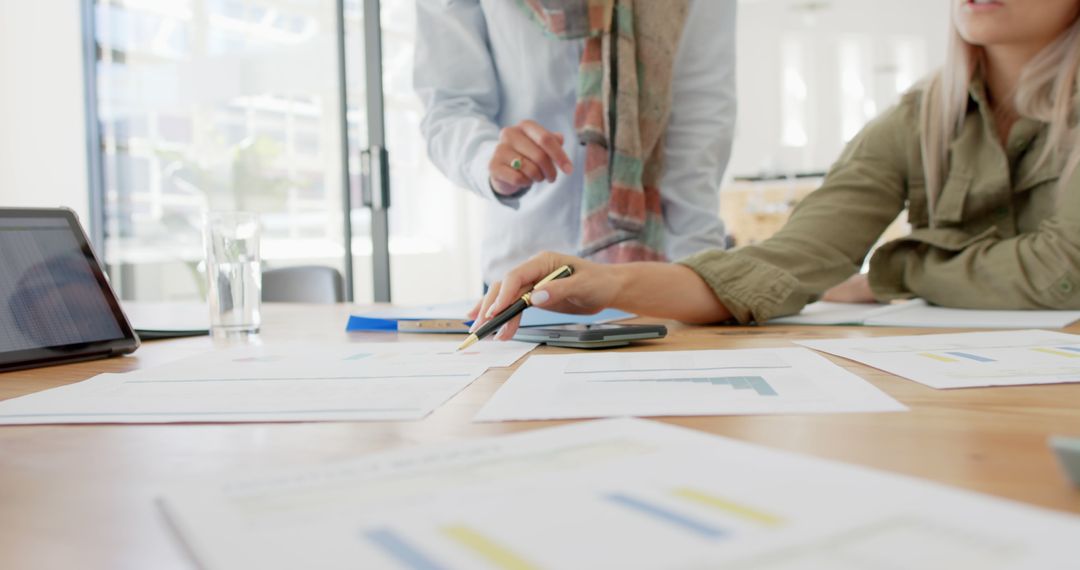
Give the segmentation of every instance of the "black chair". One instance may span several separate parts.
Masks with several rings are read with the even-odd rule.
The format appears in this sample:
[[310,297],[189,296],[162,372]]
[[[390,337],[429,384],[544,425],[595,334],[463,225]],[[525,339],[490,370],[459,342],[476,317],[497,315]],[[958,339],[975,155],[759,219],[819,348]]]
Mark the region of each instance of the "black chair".
[[269,302],[333,304],[344,302],[344,280],[341,273],[335,268],[323,266],[294,266],[267,270],[262,273],[262,302]]

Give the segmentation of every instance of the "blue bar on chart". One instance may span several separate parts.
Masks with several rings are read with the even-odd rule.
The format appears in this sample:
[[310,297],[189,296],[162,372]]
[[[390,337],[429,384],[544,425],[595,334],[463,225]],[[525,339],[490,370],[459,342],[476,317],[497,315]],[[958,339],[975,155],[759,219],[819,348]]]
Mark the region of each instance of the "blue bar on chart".
[[960,352],[950,351],[945,353],[946,354],[979,362],[995,362],[995,360],[990,358],[965,352]]
[[642,383],[677,383],[708,384],[716,386],[728,386],[737,390],[755,390],[759,396],[778,396],[776,391],[762,376],[734,376],[732,377],[699,377],[617,380],[596,380],[592,382],[605,383],[625,383],[629,382]]
[[386,553],[412,570],[446,570],[446,567],[436,563],[426,555],[411,545],[391,530],[384,528],[364,532],[364,535],[368,540]]
[[607,500],[660,521],[670,524],[710,539],[718,539],[725,538],[729,532],[694,518],[653,503],[621,493],[612,493],[605,496]]

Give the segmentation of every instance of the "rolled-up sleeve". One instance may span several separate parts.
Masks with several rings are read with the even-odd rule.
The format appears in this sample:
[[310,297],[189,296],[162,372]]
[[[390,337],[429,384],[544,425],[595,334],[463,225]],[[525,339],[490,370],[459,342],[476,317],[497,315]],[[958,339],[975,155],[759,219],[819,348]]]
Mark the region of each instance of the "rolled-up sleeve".
[[735,0],[696,0],[691,5],[673,72],[672,111],[665,137],[665,172],[661,179],[661,190],[668,241],[666,248],[671,258],[680,258],[704,249],[723,247],[724,227],[719,217],[719,188],[730,156],[736,115],[735,72]]
[[499,111],[500,89],[490,50],[484,14],[478,0],[416,0],[417,38],[414,67],[414,88],[426,108],[421,127],[430,159],[451,181],[487,199],[495,199],[489,185],[488,165],[496,147],[500,130],[494,120]]
[[885,298],[918,296],[934,304],[952,307],[978,309],[1080,309],[1080,171],[1076,171],[1060,189],[1055,215],[1043,220],[1035,231],[1006,238],[1001,238],[994,227],[974,236],[952,229],[923,229],[882,246],[871,259],[871,282],[878,297]]

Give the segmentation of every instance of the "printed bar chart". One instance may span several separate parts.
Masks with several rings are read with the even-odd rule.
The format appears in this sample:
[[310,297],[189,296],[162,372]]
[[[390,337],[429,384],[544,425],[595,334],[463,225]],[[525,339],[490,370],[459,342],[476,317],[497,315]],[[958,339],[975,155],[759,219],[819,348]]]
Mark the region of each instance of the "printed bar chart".
[[1080,335],[1040,330],[1024,330],[887,337],[796,341],[801,345],[842,357],[939,389],[966,388],[972,387],[1080,382]]
[[575,424],[425,448],[400,450],[296,470],[245,475],[175,485],[162,496],[164,511],[206,568],[319,569],[479,570],[700,568],[736,570],[781,570],[1074,569],[1080,518],[914,479],[772,449],[664,424],[624,418]]
[[753,390],[762,396],[778,396],[776,391],[762,376],[735,376],[731,377],[674,378],[616,380],[596,380],[592,382],[613,383],[645,382],[650,383],[677,383],[708,384],[716,386],[729,386],[736,390]]
[[616,353],[604,355],[544,355],[532,357],[520,367],[475,417],[480,421],[528,420],[624,416],[675,416],[735,414],[812,413],[903,411],[903,406],[860,378],[806,349],[781,349],[708,350],[659,353]]

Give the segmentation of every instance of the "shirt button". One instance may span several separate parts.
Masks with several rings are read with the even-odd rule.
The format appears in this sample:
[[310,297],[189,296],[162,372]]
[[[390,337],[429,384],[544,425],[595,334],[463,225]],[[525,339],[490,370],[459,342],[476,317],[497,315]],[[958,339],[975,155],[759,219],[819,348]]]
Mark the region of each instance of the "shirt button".
[[1070,293],[1073,289],[1073,285],[1071,281],[1067,279],[1062,279],[1058,284],[1059,290],[1064,293]]

